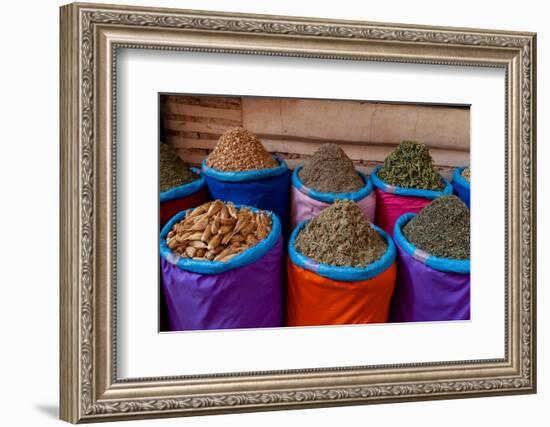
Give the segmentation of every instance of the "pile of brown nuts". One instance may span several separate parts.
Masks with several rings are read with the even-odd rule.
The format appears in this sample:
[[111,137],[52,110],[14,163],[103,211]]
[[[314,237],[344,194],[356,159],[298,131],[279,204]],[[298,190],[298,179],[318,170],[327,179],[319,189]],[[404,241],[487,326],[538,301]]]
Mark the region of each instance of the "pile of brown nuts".
[[215,200],[201,205],[194,209],[187,211],[185,218],[174,225],[167,235],[166,241],[169,248],[183,257],[198,260],[205,260],[227,262],[235,256],[254,246],[269,235],[271,231],[272,223],[270,215],[263,211],[254,212],[247,207],[237,208],[230,202],[226,204],[220,200]]

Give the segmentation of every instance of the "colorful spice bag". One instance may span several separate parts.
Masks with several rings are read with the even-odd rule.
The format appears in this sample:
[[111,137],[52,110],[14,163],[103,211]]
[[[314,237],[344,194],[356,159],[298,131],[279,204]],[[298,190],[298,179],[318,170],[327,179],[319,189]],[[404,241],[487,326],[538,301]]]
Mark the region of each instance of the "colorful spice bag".
[[466,204],[469,209],[470,207],[470,181],[465,178],[462,174],[465,168],[464,166],[460,168],[455,168],[453,172],[452,183],[453,188],[456,195]]
[[442,191],[407,188],[389,185],[379,178],[377,174],[381,167],[377,165],[374,169],[370,177],[375,188],[376,198],[376,224],[389,234],[393,235],[395,223],[402,214],[409,213],[417,213],[434,199],[443,195],[450,195],[453,191],[452,185],[442,177],[441,178],[445,186]]
[[231,202],[255,207],[275,213],[281,221],[283,233],[287,229],[289,214],[289,197],[290,173],[285,161],[277,158],[278,166],[273,168],[232,172],[221,171],[208,167],[205,159],[202,164],[202,173],[205,177],[208,188],[213,198]]
[[[177,212],[198,206],[210,200],[205,178],[200,174],[198,179],[187,184],[181,185],[160,193],[160,225],[161,229]],[[192,168],[193,172],[199,174],[199,170]]]
[[[185,217],[187,211],[181,211],[166,224],[161,233],[160,238],[161,273],[170,327],[172,331],[242,328],[277,327],[283,326],[284,256],[280,222],[276,215],[271,214],[271,230],[267,236],[254,246],[225,262],[192,259],[182,257],[169,248],[166,239],[168,234],[174,225]],[[253,213],[258,210],[250,206]]]
[[371,222],[374,222],[376,206],[376,198],[373,185],[368,176],[358,172],[364,183],[364,187],[357,191],[346,193],[336,193],[320,192],[305,186],[300,179],[299,174],[302,167],[298,166],[292,174],[290,222],[293,230],[300,223],[315,216],[325,208],[339,199],[353,200],[358,204],[365,215]]
[[441,258],[433,256],[419,249],[409,242],[401,229],[416,215],[409,213],[401,216],[396,223],[393,237],[396,245],[399,268],[396,287],[392,300],[390,312],[390,322],[409,322],[459,320],[470,320],[470,261]]
[[308,222],[307,219],[294,229],[289,242],[289,255],[287,263],[287,326],[306,326],[381,323],[387,322],[390,302],[396,279],[395,246],[391,238],[379,228],[373,225],[373,227],[387,243],[386,253],[379,259],[363,268],[334,266],[317,262],[298,252],[295,246],[297,235]]

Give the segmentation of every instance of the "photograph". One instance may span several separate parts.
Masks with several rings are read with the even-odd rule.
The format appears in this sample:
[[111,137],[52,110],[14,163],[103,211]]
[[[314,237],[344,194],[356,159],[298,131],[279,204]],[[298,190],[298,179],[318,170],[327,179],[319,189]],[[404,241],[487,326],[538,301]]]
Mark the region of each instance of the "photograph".
[[[435,15],[398,15],[393,7],[378,21],[372,5],[358,14],[332,5],[330,13],[318,13],[323,7],[295,9],[289,16],[263,4],[247,10],[223,4],[223,11],[180,4],[140,5],[73,3],[59,8],[59,94],[59,314],[59,418],[72,423],[97,422],[367,405],[371,414],[390,403],[401,413],[402,403],[537,393],[537,236],[537,34],[535,25],[491,25],[495,14]],[[400,420],[382,417],[373,422],[394,424]]]
[[160,262],[159,311],[160,331],[297,327],[406,322],[466,321],[470,320],[470,106],[347,100],[159,93],[159,246]]

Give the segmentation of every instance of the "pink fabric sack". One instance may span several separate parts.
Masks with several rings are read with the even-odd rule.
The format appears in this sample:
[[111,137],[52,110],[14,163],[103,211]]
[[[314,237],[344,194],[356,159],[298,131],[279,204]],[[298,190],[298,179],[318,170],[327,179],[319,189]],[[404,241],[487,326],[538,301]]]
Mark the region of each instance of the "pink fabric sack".
[[299,176],[300,165],[294,171],[292,176],[291,195],[291,228],[292,230],[303,221],[308,220],[319,214],[322,210],[338,199],[346,199],[355,201],[369,220],[374,223],[376,208],[376,198],[373,186],[368,176],[358,172],[366,185],[356,192],[342,193],[330,193],[320,192],[307,187],[302,183]]

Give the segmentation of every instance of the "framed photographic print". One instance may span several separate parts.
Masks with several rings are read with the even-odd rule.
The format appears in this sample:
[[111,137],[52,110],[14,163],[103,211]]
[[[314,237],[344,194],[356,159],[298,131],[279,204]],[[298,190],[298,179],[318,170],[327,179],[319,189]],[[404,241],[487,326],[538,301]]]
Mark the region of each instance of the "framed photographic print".
[[61,347],[60,352],[61,418],[71,423],[526,393],[536,391],[536,209],[535,154],[536,36],[530,33],[102,5],[73,4],[61,7]]

